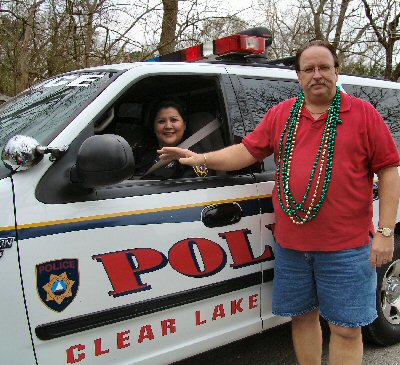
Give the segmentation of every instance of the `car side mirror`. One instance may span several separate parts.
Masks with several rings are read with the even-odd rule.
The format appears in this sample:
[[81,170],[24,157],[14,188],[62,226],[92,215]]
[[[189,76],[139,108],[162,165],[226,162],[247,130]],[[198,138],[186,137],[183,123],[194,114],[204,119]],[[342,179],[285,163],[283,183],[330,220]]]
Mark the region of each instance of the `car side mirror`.
[[3,149],[1,157],[6,166],[15,171],[18,170],[25,170],[37,164],[43,158],[43,154],[39,152],[39,142],[32,137],[20,135],[16,135],[7,141]]
[[132,176],[134,171],[135,164],[132,149],[128,142],[121,136],[110,134],[91,136],[84,141],[79,149],[75,165],[70,170],[70,179],[73,184],[78,184],[85,188],[92,188],[114,184],[122,181]]
[[16,135],[7,141],[2,151],[1,158],[5,165],[9,168],[14,171],[26,170],[40,162],[45,154],[50,154],[50,161],[56,161],[67,151],[67,147],[57,148],[46,146],[41,146],[37,140],[31,137],[22,135]]

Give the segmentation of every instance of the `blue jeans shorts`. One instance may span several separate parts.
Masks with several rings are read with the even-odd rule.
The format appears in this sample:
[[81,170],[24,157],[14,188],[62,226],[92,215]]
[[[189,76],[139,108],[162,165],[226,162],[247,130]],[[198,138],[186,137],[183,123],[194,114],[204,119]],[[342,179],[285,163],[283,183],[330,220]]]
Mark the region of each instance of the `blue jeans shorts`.
[[370,254],[371,244],[357,248],[333,252],[318,252],[314,251],[308,252],[286,249],[276,243],[274,247],[275,261],[272,306],[272,311],[274,315],[294,317],[305,314],[319,308],[321,316],[329,322],[344,327],[360,327],[371,323],[377,318],[376,301],[376,289],[377,281],[376,270],[370,264]]

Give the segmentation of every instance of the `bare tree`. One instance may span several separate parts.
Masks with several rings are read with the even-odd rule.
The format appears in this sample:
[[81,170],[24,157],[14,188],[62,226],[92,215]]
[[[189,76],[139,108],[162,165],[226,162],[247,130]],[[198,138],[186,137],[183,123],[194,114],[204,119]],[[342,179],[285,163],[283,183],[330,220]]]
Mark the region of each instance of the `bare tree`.
[[379,68],[379,53],[376,49],[376,43],[368,31],[370,25],[366,18],[361,0],[299,0],[285,9],[280,9],[276,0],[259,1],[260,11],[264,11],[270,28],[274,35],[274,41],[270,53],[277,58],[293,55],[298,48],[307,41],[314,39],[326,40],[333,44],[338,51],[338,56],[343,70],[349,72],[376,73]]
[[[384,74],[387,79],[398,80],[400,76],[399,52],[400,34],[399,29],[400,7],[399,0],[298,0],[284,10],[280,0],[255,0],[243,3],[243,9],[234,11],[222,0],[133,0],[125,3],[114,0],[9,0],[0,4],[0,93],[14,94],[28,87],[37,80],[74,69],[95,65],[126,61],[143,60],[157,53],[162,54],[172,52],[178,47],[184,47],[234,33],[253,26],[265,26],[274,33],[274,42],[267,52],[270,58],[279,58],[292,55],[296,49],[310,39],[317,38],[328,40],[336,47],[344,70],[374,74]],[[243,20],[241,10],[253,11],[252,25]]]
[[308,39],[310,26],[308,21],[309,15],[300,13],[297,8],[290,6],[281,10],[279,0],[259,0],[256,10],[262,16],[259,24],[269,28],[273,35],[273,42],[271,46],[267,51],[269,58],[282,58],[293,55],[298,46],[303,43]]
[[157,47],[160,54],[166,54],[174,51],[177,45],[181,47],[188,47],[192,45],[203,41],[212,39],[222,34],[226,34],[227,31],[233,31],[233,28],[237,29],[242,28],[239,23],[244,24],[235,14],[218,15],[218,10],[220,3],[214,0],[183,0],[179,1],[180,6],[178,10],[178,0],[163,0],[164,8],[162,19],[162,25],[160,41]]
[[339,1],[329,0],[301,0],[299,4],[299,13],[305,12],[309,12],[311,16],[310,18],[312,22],[309,23],[309,39],[315,38],[325,40],[331,42],[338,51],[339,60],[343,63],[352,52],[354,48],[360,49],[359,45],[365,36],[368,25],[362,17],[360,7],[360,3],[356,0],[343,0]]
[[[155,47],[154,42],[149,45],[143,40],[145,33],[145,27],[152,16],[160,10],[161,1],[154,1],[140,2],[140,4],[134,5],[132,10],[132,5],[125,8],[117,7],[108,10],[108,17],[107,22],[101,22],[100,27],[103,31],[101,36],[102,41],[98,48],[98,55],[102,64],[107,63],[123,61],[137,61],[144,60],[154,52]],[[135,30],[135,37],[131,37],[130,33],[137,28],[142,29],[141,34],[142,37],[138,37],[138,32]],[[113,19],[110,15],[111,13],[119,15]],[[126,20],[121,26],[121,18]],[[135,51],[128,51],[133,48]]]
[[191,34],[190,39],[187,40],[192,43],[202,43],[219,38],[237,33],[247,28],[250,28],[249,24],[235,15],[232,15],[224,17],[215,17],[207,19],[201,22],[201,27]]
[[400,37],[400,30],[399,26],[400,16],[400,4],[397,0],[373,1],[361,0],[365,8],[365,13],[376,37],[378,41],[384,49],[385,55],[385,66],[384,77],[389,80],[396,81],[400,78],[400,62],[393,57],[399,54],[400,49],[399,45]]
[[176,32],[178,13],[178,0],[162,0],[163,6],[163,13],[162,28],[158,50],[161,55],[173,52],[175,50],[176,40]]
[[1,9],[2,13],[10,17],[5,20],[8,25],[1,28],[2,48],[3,58],[8,61],[8,67],[6,67],[13,75],[10,87],[13,94],[23,90],[29,86],[30,75],[31,52],[33,40],[40,35],[36,32],[35,25],[39,9],[45,0],[40,0],[25,3],[23,2],[17,2],[6,9]]
[[[71,70],[106,63],[119,62],[127,58],[132,54],[131,50],[143,49],[142,56],[137,57],[142,59],[155,50],[149,51],[140,34],[144,25],[154,12],[160,11],[161,0],[153,0],[135,1],[129,4],[129,9],[122,7],[112,0],[11,0],[3,3],[0,12],[0,92],[10,95],[18,93],[31,85],[36,80]],[[136,30],[134,40],[129,36],[129,32]]]

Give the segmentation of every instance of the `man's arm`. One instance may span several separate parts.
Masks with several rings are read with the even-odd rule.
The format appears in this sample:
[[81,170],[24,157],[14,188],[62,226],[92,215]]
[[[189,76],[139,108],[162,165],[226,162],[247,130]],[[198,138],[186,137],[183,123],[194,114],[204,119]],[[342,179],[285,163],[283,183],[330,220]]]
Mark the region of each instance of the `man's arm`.
[[[385,227],[393,229],[396,222],[396,218],[400,194],[400,182],[397,167],[386,167],[377,172],[377,174],[379,181],[379,225],[381,228]],[[392,260],[394,247],[394,237],[383,237],[380,233],[376,233],[373,240],[371,252],[371,265],[380,267],[383,264]]]
[[255,163],[257,159],[253,157],[244,145],[241,143],[226,147],[226,148],[219,150],[202,154],[195,153],[189,150],[183,149],[176,147],[165,147],[158,151],[160,155],[160,159],[169,160],[178,160],[181,164],[193,166],[205,164],[209,169],[220,171],[228,171],[239,170]]

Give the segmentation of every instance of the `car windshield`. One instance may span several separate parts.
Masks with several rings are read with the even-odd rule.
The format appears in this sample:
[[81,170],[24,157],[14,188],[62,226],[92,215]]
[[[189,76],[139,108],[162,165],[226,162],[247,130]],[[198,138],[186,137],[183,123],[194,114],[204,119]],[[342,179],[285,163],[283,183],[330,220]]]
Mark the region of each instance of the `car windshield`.
[[[92,101],[119,73],[113,72],[75,72],[53,78],[40,83],[23,92],[8,102],[0,106],[0,150],[2,151],[7,141],[15,135],[24,135],[32,137],[45,146],[54,139],[88,103]],[[0,162],[0,178],[4,177],[10,171]]]

